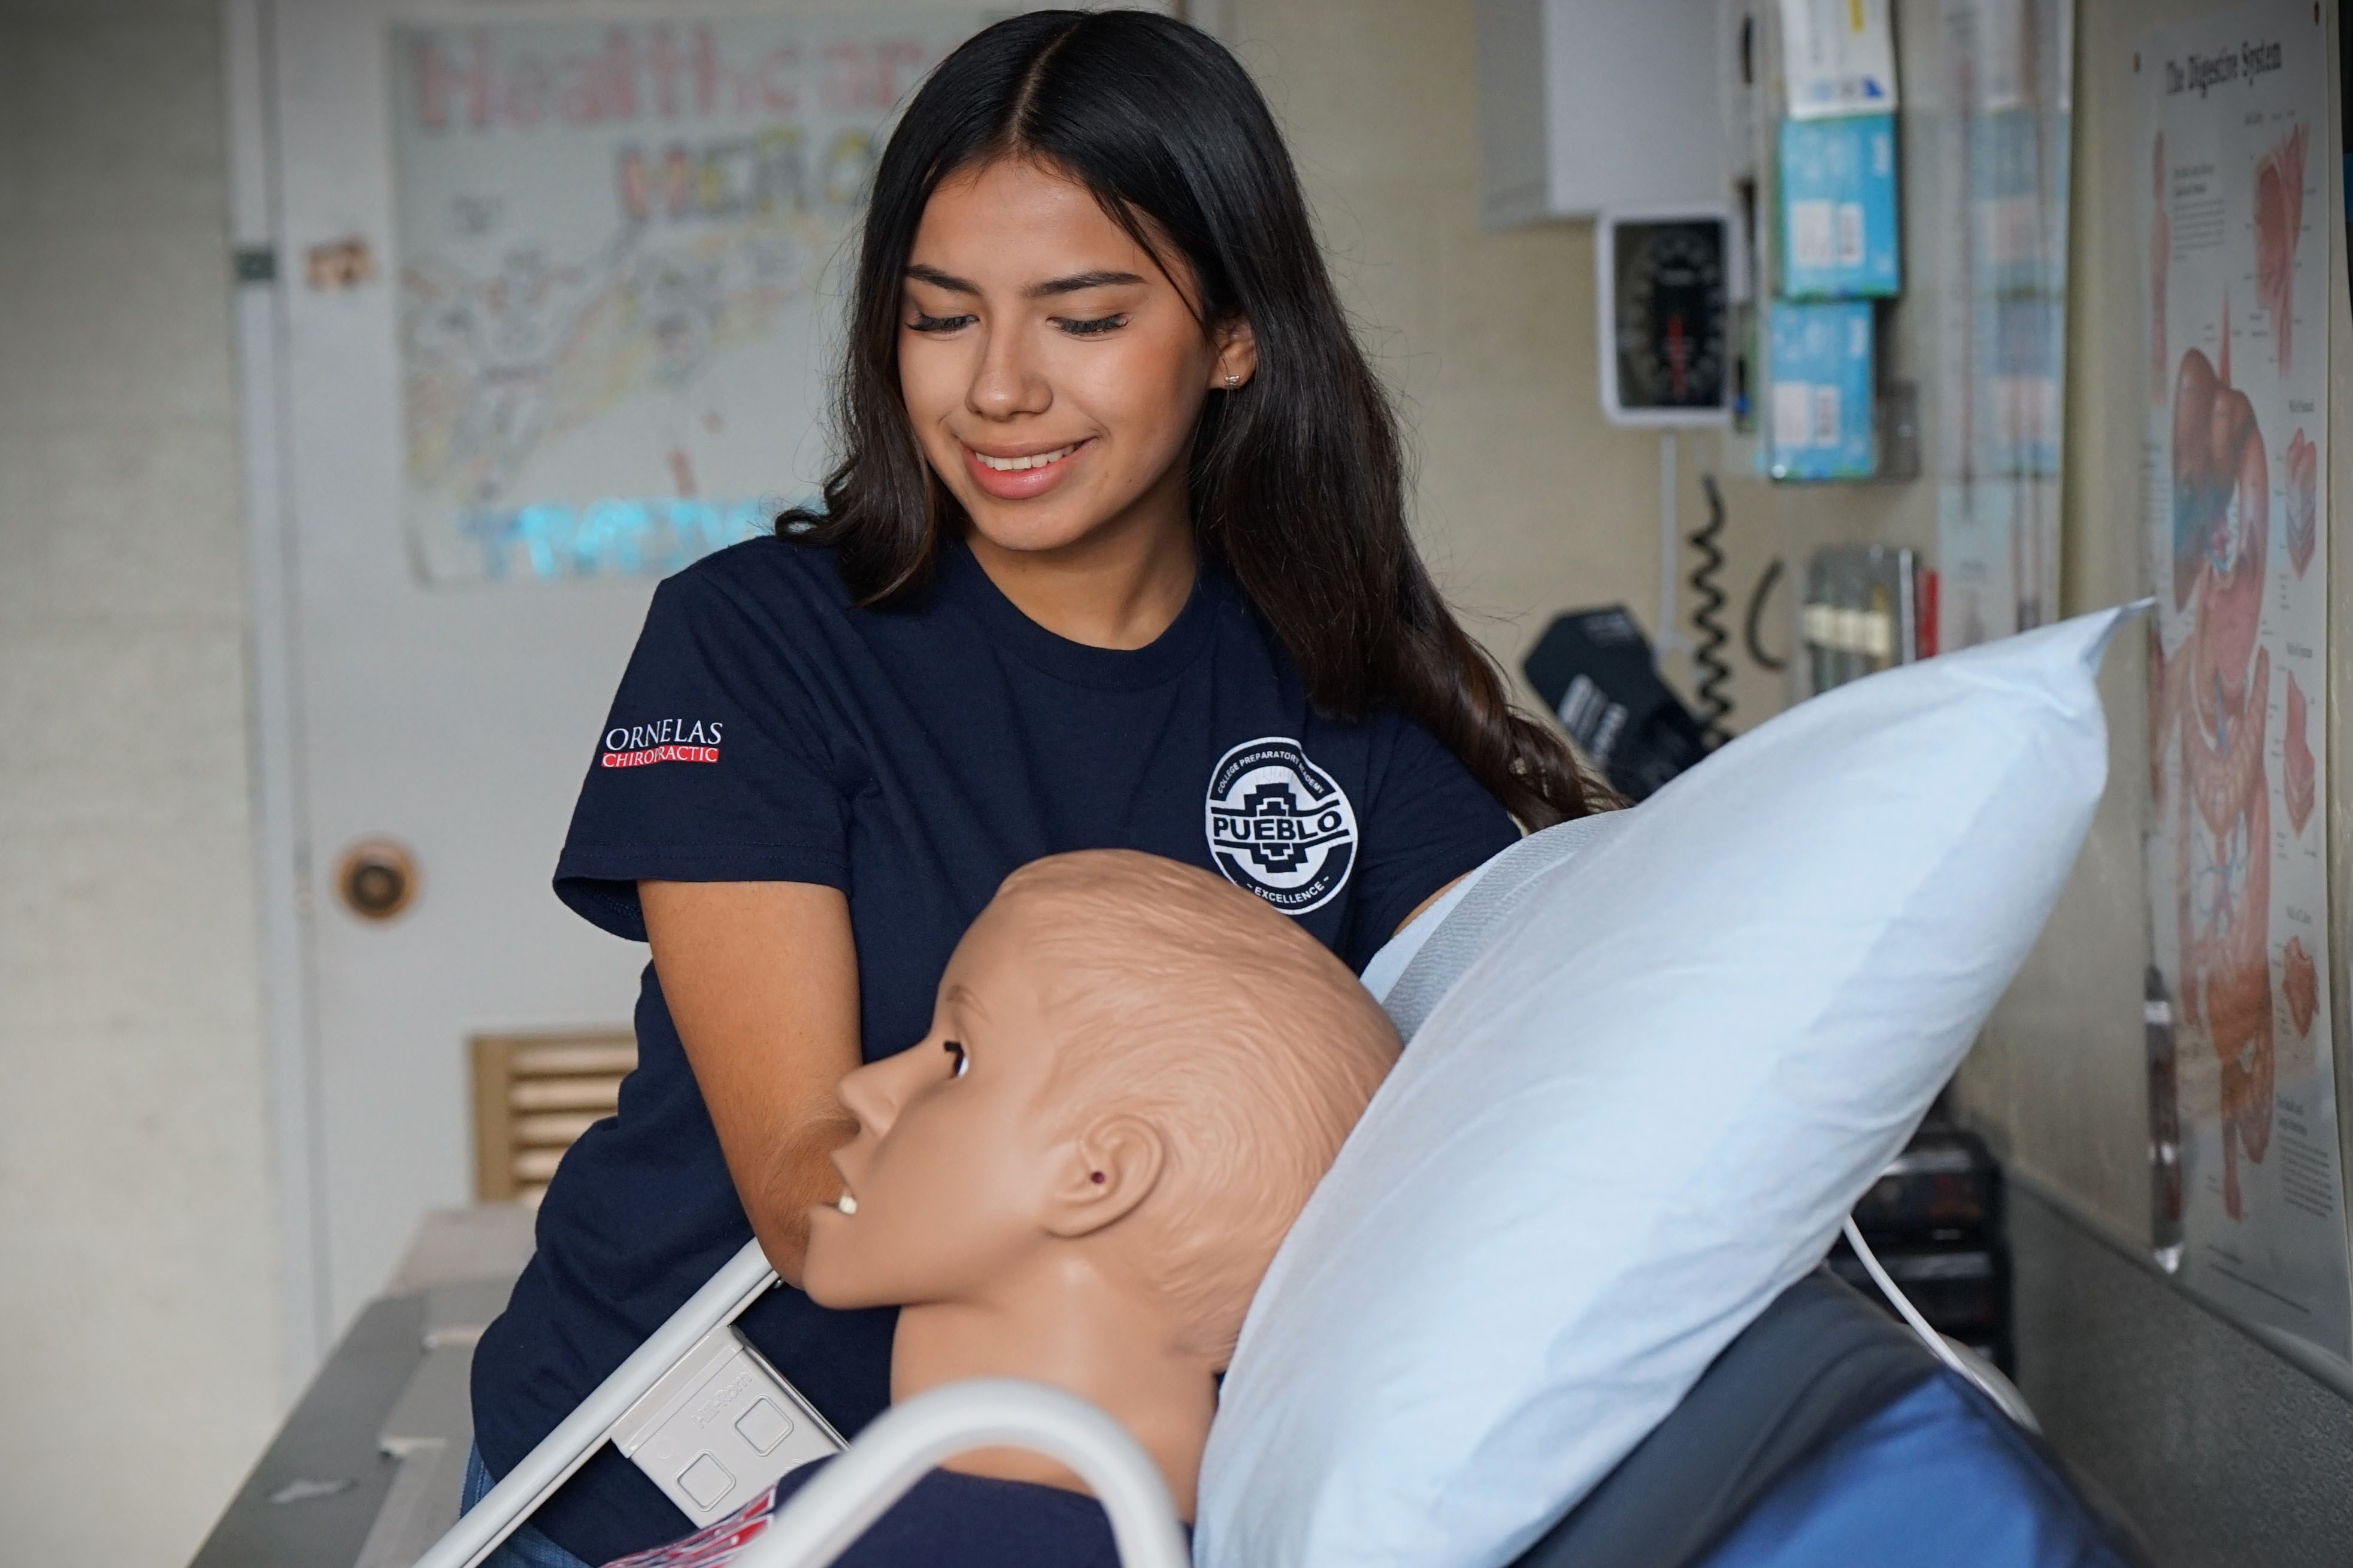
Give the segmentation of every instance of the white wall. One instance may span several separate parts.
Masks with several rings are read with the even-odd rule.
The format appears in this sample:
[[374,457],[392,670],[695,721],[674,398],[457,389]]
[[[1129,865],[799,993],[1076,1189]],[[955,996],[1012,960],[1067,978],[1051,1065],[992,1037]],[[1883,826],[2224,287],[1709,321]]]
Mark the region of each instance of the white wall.
[[0,0],[0,1563],[178,1564],[191,1554],[271,1429],[277,1411],[275,1261],[260,1050],[248,791],[245,573],[231,364],[216,6],[209,0]]
[[1419,460],[1416,521],[1426,552],[1450,595],[1496,652],[1513,665],[1556,610],[1624,598],[1647,617],[1656,601],[1657,450],[1654,438],[1602,425],[1594,370],[1593,256],[1589,226],[1550,226],[1495,236],[1479,229],[1477,84],[1472,5],[1463,0],[1229,0],[1224,35],[1256,76],[1285,128],[1360,334],[1401,398],[1406,426]]
[[[2138,636],[2119,638],[2102,672],[2111,731],[2110,785],[2085,850],[2047,932],[1962,1072],[1957,1088],[1969,1111],[1996,1135],[2014,1166],[2071,1195],[2083,1212],[2138,1248],[2151,1239],[2143,982],[2149,953],[2141,828],[2147,807],[2145,644]],[[2130,47],[2143,31],[2224,7],[2203,0],[2080,0],[2071,210],[2068,384],[2063,505],[2063,601],[2071,613],[2141,595],[2145,567],[2139,542],[2144,394],[2137,228],[2132,205],[2142,170],[2131,151],[2139,107]]]

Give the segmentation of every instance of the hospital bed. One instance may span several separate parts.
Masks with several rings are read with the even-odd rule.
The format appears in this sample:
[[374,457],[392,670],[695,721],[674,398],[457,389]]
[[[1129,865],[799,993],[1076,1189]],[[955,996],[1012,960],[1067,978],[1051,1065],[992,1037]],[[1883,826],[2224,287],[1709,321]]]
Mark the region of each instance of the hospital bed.
[[[1670,1417],[1519,1562],[1519,1568],[1662,1568],[1697,1563],[1778,1487],[1821,1483],[1822,1460],[1850,1434],[1923,1384],[1940,1384],[2009,1457],[1994,1468],[2011,1490],[1986,1492],[1983,1467],[1967,1478],[1989,1500],[2008,1502],[2070,1540],[2128,1539],[2120,1521],[2097,1518],[2073,1501],[2062,1466],[2033,1440],[2031,1414],[2000,1373],[1945,1342],[1932,1352],[1925,1326],[1902,1328],[1824,1269],[1793,1285],[1718,1358]],[[765,1538],[736,1560],[736,1568],[823,1568],[932,1467],[966,1448],[1028,1446],[1051,1455],[1083,1477],[1108,1510],[1124,1563],[1134,1568],[1175,1568],[1191,1563],[1156,1469],[1123,1431],[1082,1400],[1036,1385],[997,1379],[953,1386],[892,1409],[777,1515]],[[618,1417],[691,1347],[776,1283],[755,1245],[749,1246],[417,1563],[417,1568],[471,1568],[597,1449]],[[1911,1490],[1935,1492],[1945,1483],[1932,1464],[1906,1477]]]
[[[1992,1552],[1957,1537],[1960,1563],[2130,1563],[2146,1558],[2123,1523],[2093,1511],[2037,1440],[2023,1403],[1991,1368],[1936,1340],[1922,1321],[1906,1330],[1824,1269],[1799,1279],[1733,1341],[1659,1426],[1520,1559],[1516,1568],[1736,1568],[1788,1560],[1788,1528],[1762,1548],[1737,1539],[1744,1523],[1773,1511],[1838,1522],[1845,1545],[1869,1547],[1873,1532],[1914,1531],[1928,1515],[1949,1526],[1957,1495],[1976,1500],[1981,1517],[2015,1525]],[[465,1374],[472,1339],[497,1311],[530,1247],[527,1214],[479,1211],[439,1216],[390,1294],[364,1311],[214,1533],[195,1568],[467,1568],[483,1558],[605,1443],[615,1423],[669,1368],[776,1283],[756,1244],[746,1246],[471,1511],[451,1525],[470,1426]],[[1124,1563],[1172,1568],[1190,1561],[1157,1472],[1120,1428],[1078,1399],[1034,1385],[991,1383],[942,1390],[891,1410],[776,1514],[735,1568],[817,1568],[831,1560],[925,1471],[962,1448],[1027,1444],[1051,1454],[1083,1477],[1107,1507]],[[1876,1428],[1912,1399],[1945,1395],[1946,1431],[1975,1437],[1968,1454],[1910,1449]],[[1509,914],[1507,888],[1468,889],[1449,914],[1458,952],[1432,951],[1433,963],[1467,963],[1479,930]],[[1393,972],[1383,985],[1408,1032],[1426,1015],[1430,985],[1395,987]],[[1910,1549],[1842,1560],[1925,1561]],[[1837,1561],[1809,1539],[1799,1561]],[[1411,980],[1443,982],[1427,964]]]
[[[1933,1516],[1957,1563],[2126,1563],[2144,1558],[2124,1526],[2094,1511],[2034,1435],[2025,1405],[1992,1368],[1937,1338],[1915,1313],[1906,1330],[1824,1269],[1799,1279],[1730,1342],[1665,1420],[1519,1559],[1519,1568],[1754,1568],[1798,1562],[1926,1561],[1914,1534]],[[208,1543],[195,1568],[353,1565],[363,1568],[472,1568],[605,1444],[620,1417],[675,1365],[776,1283],[763,1254],[749,1243],[480,1502],[425,1549],[452,1513],[470,1427],[463,1377],[471,1338],[496,1310],[529,1246],[520,1228],[486,1250],[505,1254],[488,1267],[428,1269],[363,1316]],[[991,1382],[940,1390],[890,1410],[776,1514],[734,1568],[821,1568],[929,1469],[963,1448],[1026,1445],[1051,1454],[1084,1478],[1108,1510],[1124,1563],[1174,1568],[1191,1560],[1157,1471],[1119,1427],[1079,1399],[1037,1385]],[[1433,912],[1438,939],[1366,973],[1409,1039],[1449,984],[1511,915],[1514,898],[1509,857]],[[370,1436],[396,1463],[371,1465]],[[332,1490],[339,1468],[362,1479]]]
[[[2036,1436],[2025,1402],[1989,1363],[1936,1334],[1889,1280],[1850,1221],[1845,1235],[1909,1326],[1901,1326],[1824,1269],[1785,1289],[1712,1363],[1671,1415],[1519,1560],[1518,1568],[1694,1568],[1833,1560],[1841,1542],[1873,1557],[1872,1534],[1935,1508],[1960,1562],[1996,1563],[2130,1563],[2139,1555],[2118,1521],[2095,1515]],[[1052,1455],[1084,1478],[1109,1512],[1124,1563],[1174,1568],[1191,1560],[1156,1469],[1120,1428],[1080,1399],[1036,1385],[997,1381],[944,1388],[892,1409],[777,1512],[733,1568],[823,1568],[928,1469],[965,1448],[1024,1444]],[[472,1568],[606,1442],[619,1420],[670,1370],[776,1282],[755,1241],[746,1246],[418,1562],[416,1568]],[[1366,977],[1409,1041],[1440,997],[1511,916],[1522,889],[1546,868],[1545,847],[1530,839],[1455,890],[1408,947],[1377,960]],[[1927,1560],[1892,1535],[1879,1542],[1888,1560]]]
[[[472,1335],[496,1313],[531,1244],[525,1212],[454,1211],[428,1221],[420,1253],[448,1253],[452,1232],[464,1243],[460,1256],[404,1266],[393,1290],[363,1311],[194,1562],[202,1568],[406,1568],[453,1520],[470,1429],[465,1370]],[[1666,1423],[1523,1560],[1523,1568],[1662,1568],[1705,1561],[1704,1550],[1790,1470],[1936,1371],[1920,1341],[1824,1273],[1786,1292],[1711,1368]],[[858,1522],[887,1499],[860,1481],[858,1506],[835,1518]],[[1116,1454],[1121,1438],[1082,1425],[1080,1442]],[[744,1256],[735,1260],[746,1292],[765,1269]],[[935,1462],[925,1432],[904,1475]],[[879,1456],[878,1425],[853,1447],[858,1456]],[[795,1547],[784,1562],[821,1561],[820,1552]],[[467,1518],[478,1530],[495,1516],[479,1509]],[[972,1411],[961,1400],[946,1413],[961,1423]],[[1105,1496],[1119,1483],[1098,1476]]]

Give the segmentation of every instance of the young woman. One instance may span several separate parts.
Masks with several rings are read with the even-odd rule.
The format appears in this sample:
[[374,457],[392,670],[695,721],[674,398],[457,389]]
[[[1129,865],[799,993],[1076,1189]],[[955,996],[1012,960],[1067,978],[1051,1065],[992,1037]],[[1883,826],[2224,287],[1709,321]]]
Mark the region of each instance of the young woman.
[[[1509,709],[1499,675],[1450,616],[1409,541],[1393,418],[1332,290],[1281,135],[1245,72],[1205,35],[1147,14],[1042,12],[993,26],[946,59],[915,97],[884,153],[861,242],[840,401],[841,457],[818,512],[788,512],[775,537],[724,551],[662,584],[619,692],[556,872],[557,893],[589,920],[652,948],[637,1018],[640,1058],[618,1108],[567,1155],[540,1213],[537,1254],[474,1358],[479,1496],[754,1233],[789,1286],[799,1280],[809,1207],[839,1195],[827,1155],[849,1131],[833,1088],[851,1069],[923,1038],[946,957],[1007,873],[1046,853],[1127,847],[1207,867],[1261,896],[1358,969],[1417,909],[1518,834],[1586,811],[1587,788],[1556,735]],[[738,1326],[847,1433],[887,1404],[892,1315],[828,1312],[788,1287],[756,1304]],[[516,1560],[597,1563],[684,1533],[685,1520],[631,1463],[607,1449],[542,1510]]]

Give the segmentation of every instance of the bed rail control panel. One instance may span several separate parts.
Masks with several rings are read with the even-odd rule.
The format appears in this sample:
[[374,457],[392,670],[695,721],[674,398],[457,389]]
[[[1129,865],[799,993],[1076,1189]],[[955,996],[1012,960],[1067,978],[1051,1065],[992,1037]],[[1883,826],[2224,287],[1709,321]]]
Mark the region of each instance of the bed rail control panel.
[[722,1324],[707,1334],[613,1425],[610,1438],[700,1529],[734,1511],[794,1468],[841,1451],[846,1443],[818,1411],[732,1324]]

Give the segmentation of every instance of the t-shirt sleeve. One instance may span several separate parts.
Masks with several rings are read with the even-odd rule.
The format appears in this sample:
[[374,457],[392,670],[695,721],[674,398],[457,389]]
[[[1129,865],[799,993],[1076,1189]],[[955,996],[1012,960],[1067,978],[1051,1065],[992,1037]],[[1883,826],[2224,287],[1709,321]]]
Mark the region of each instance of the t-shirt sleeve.
[[1397,716],[1388,756],[1377,779],[1364,826],[1353,916],[1341,955],[1359,973],[1419,903],[1520,838],[1517,824],[1451,752],[1417,723]]
[[556,868],[554,890],[568,906],[603,929],[629,940],[646,939],[636,886],[639,879],[697,881],[803,881],[841,887],[847,882],[847,789],[797,650],[778,618],[755,614],[731,589],[691,571],[660,584],[597,743]]

